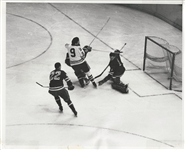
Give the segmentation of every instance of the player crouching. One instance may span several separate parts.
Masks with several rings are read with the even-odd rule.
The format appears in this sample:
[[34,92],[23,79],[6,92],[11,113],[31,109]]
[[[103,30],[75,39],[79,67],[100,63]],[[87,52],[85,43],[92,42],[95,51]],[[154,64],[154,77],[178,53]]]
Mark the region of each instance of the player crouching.
[[125,70],[125,68],[121,60],[120,55],[121,52],[119,50],[115,50],[115,51],[110,53],[109,56],[110,56],[110,60],[109,64],[110,70],[109,74],[102,80],[98,82],[99,87],[100,86],[109,80],[111,80],[114,82],[110,85],[112,85],[112,88],[116,90],[121,92],[122,93],[127,93],[129,92],[128,88],[128,84],[123,84],[120,79],[120,77],[124,74]]

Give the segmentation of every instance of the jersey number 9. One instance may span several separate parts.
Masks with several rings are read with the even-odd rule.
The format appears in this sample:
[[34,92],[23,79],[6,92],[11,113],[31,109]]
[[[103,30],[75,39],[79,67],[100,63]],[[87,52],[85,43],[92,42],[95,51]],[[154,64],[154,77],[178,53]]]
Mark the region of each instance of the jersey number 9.
[[76,55],[75,50],[76,49],[72,48],[70,50],[71,57],[75,57]]

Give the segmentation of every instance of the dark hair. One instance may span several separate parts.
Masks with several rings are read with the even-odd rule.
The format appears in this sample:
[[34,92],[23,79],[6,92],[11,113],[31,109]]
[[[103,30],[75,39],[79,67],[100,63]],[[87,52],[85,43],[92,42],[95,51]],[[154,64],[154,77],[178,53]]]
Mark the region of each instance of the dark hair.
[[55,65],[55,69],[57,69],[62,65],[58,62],[56,63],[55,63],[54,67]]
[[113,56],[115,57],[117,55],[113,52],[112,51],[109,55],[110,57]]
[[76,45],[79,41],[79,38],[78,37],[74,37],[72,40],[71,44],[72,46]]

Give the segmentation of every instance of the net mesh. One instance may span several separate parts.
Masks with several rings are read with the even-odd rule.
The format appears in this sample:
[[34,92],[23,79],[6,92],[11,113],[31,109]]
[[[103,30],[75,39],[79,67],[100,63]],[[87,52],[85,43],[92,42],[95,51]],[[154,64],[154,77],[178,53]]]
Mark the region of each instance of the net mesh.
[[[172,78],[173,82],[172,83],[172,87],[177,90],[182,90],[182,54],[181,50],[174,46],[169,44],[167,41],[161,38],[153,36],[149,36],[146,41],[146,56],[147,60],[145,65],[146,69],[147,72],[158,81],[162,84],[168,88],[169,86],[169,80],[171,77],[171,73],[173,68],[173,74]],[[175,61],[173,62],[173,56]]]

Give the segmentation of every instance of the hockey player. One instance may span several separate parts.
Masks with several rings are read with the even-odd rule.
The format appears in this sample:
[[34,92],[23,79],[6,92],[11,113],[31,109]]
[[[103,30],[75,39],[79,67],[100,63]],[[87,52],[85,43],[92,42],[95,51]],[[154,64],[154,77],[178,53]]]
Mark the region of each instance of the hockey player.
[[65,80],[68,86],[68,90],[73,90],[74,88],[74,87],[71,81],[68,77],[65,71],[61,70],[61,65],[58,61],[54,66],[55,66],[55,70],[54,70],[50,73],[50,77],[49,90],[48,92],[53,96],[54,96],[55,100],[58,105],[61,112],[63,112],[63,109],[62,104],[60,98],[61,97],[68,105],[73,112],[76,117],[77,117],[77,111],[76,111],[74,106],[71,100],[68,92],[64,87],[63,80]]
[[[84,86],[89,84],[90,80],[89,82],[89,79],[87,79],[86,75],[83,70],[80,70],[77,72],[76,73],[74,69],[74,72],[78,79],[81,86],[81,87],[85,87]],[[69,54],[67,51],[65,62],[67,65],[71,67],[70,62]],[[90,52],[92,48],[89,46],[84,46],[83,51],[84,49],[85,55],[86,56],[88,52]],[[69,44],[65,44],[65,46],[68,50],[69,47]]]
[[68,52],[66,56],[66,58],[65,63],[72,67],[75,72],[75,74],[77,77],[81,86],[82,87],[86,86],[85,85],[84,81],[86,80],[86,75],[88,78],[92,83],[95,88],[97,87],[97,86],[90,71],[90,67],[86,61],[85,59],[88,52],[90,52],[92,48],[88,46],[84,46],[84,47],[82,50],[80,46],[80,41],[78,37],[76,37],[72,39],[71,45],[66,44],[65,47],[67,48]]
[[127,85],[123,84],[120,80],[120,77],[124,74],[125,70],[125,68],[121,60],[120,55],[121,52],[119,50],[115,50],[115,51],[110,53],[109,56],[110,56],[110,60],[109,64],[110,70],[109,74],[102,80],[98,82],[99,87],[100,86],[109,80],[112,80],[113,81],[112,86],[112,88],[117,90],[123,93],[128,93],[128,85],[126,84]]

